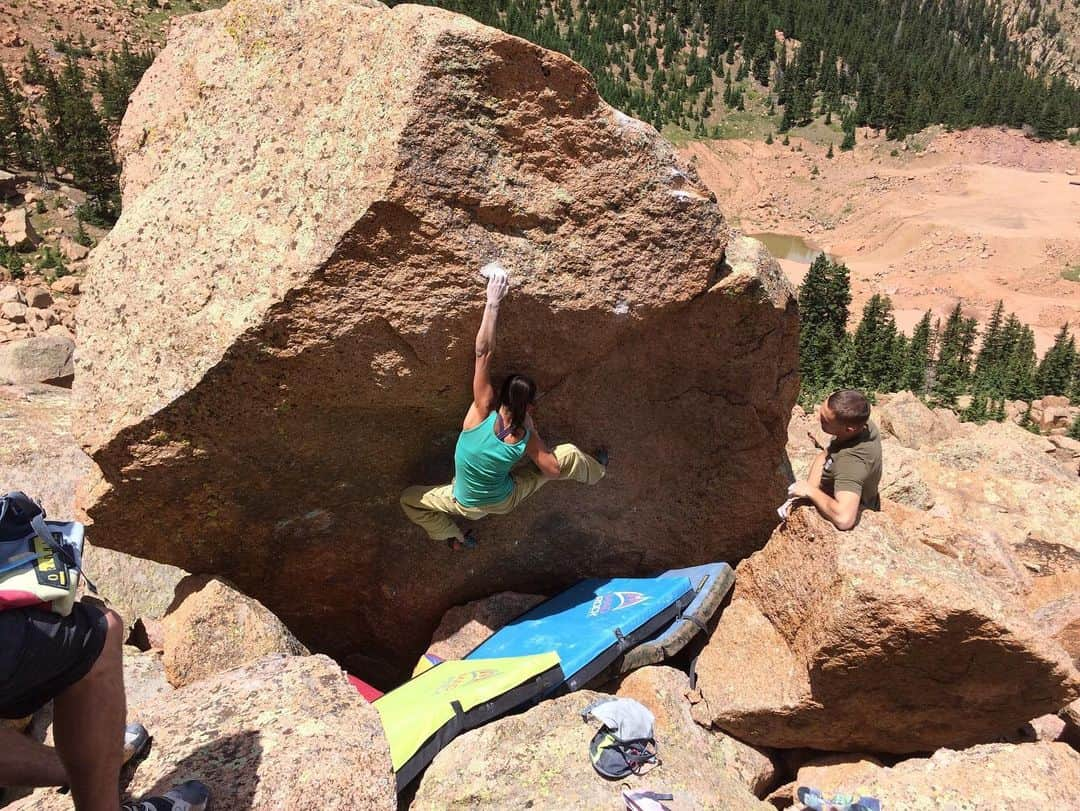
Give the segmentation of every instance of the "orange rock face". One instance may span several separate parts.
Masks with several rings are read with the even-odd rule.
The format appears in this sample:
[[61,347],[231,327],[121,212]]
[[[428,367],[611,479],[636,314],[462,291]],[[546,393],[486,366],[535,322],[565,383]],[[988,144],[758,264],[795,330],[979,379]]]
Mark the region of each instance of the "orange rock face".
[[1022,604],[989,579],[901,532],[887,514],[865,512],[857,529],[842,534],[805,506],[775,533],[765,548],[738,566],[735,595],[698,661],[699,684],[704,700],[693,708],[697,721],[718,727],[753,745],[899,753],[926,751],[942,746],[959,747],[995,740],[1043,713],[1056,711],[1080,694],[1080,678],[1068,654],[1027,615]]

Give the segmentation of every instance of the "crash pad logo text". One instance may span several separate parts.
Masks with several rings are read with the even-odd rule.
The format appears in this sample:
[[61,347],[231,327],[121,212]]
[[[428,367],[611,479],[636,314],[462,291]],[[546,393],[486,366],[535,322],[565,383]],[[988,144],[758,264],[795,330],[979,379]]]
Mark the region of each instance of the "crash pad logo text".
[[607,594],[599,595],[595,598],[588,613],[589,618],[610,612],[620,610],[649,600],[648,596],[639,592],[612,592]]
[[481,669],[460,674],[444,681],[434,692],[436,695],[460,689],[466,685],[482,681],[497,675],[498,671],[491,669]]

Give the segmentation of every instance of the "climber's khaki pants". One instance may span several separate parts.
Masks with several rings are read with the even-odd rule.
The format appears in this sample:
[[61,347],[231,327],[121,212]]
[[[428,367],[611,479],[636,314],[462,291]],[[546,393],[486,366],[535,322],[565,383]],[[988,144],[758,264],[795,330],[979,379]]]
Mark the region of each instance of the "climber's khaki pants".
[[[437,486],[414,486],[405,490],[400,499],[403,511],[409,519],[423,528],[433,540],[443,540],[460,536],[461,532],[450,516],[459,516],[473,521],[489,515],[501,515],[509,513],[548,482],[532,464],[511,473],[515,488],[508,497],[499,503],[472,508],[459,505],[453,497],[453,483]],[[571,444],[560,444],[552,450],[559,463],[560,473],[557,480],[571,480],[590,485],[596,484],[605,475],[605,468],[595,459]]]

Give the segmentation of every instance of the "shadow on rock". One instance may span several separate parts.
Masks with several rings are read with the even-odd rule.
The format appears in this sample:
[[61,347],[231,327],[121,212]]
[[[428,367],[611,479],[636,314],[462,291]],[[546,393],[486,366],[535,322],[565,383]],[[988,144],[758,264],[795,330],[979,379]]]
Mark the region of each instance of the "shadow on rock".
[[[253,808],[256,787],[259,781],[259,769],[263,751],[259,732],[248,730],[208,742],[177,762],[171,771],[155,783],[146,795],[161,795],[177,784],[190,780],[200,780],[209,785],[213,807],[235,811]],[[225,774],[229,777],[228,782],[221,779]],[[212,779],[209,775],[215,775],[218,779]]]

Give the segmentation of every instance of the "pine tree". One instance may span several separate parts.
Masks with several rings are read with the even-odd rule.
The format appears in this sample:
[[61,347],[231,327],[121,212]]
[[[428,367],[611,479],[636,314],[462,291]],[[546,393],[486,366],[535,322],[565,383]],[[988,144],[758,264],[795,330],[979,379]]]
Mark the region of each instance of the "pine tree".
[[844,130],[844,137],[839,148],[843,151],[850,151],[854,149],[856,141],[855,138],[855,132],[853,128]]
[[935,403],[950,408],[956,408],[958,396],[965,391],[970,373],[970,361],[977,330],[977,320],[963,317],[961,304],[958,302],[951,313],[941,334],[937,361],[934,367],[934,378],[931,390]]
[[864,306],[862,317],[854,335],[853,344],[854,358],[852,374],[854,386],[869,391],[886,391],[895,388],[895,374],[893,362],[894,343],[897,339],[897,331],[889,298],[880,294],[874,294]]
[[894,392],[902,389],[901,383],[908,356],[910,340],[903,332],[897,330],[892,345],[892,350],[889,363],[888,377],[879,388],[881,392]]
[[23,100],[9,82],[2,65],[0,65],[0,164],[14,164],[27,165],[30,161],[32,150],[31,138],[23,119]]
[[975,422],[980,424],[984,423],[988,420],[990,412],[990,405],[988,396],[982,392],[976,392],[972,394],[970,404],[960,412],[959,416],[962,421]]
[[1030,401],[1036,398],[1035,373],[1036,369],[1035,338],[1032,330],[1019,322],[1015,315],[1010,315],[1005,327],[1006,341],[1008,345],[1004,379],[1004,394],[1007,399]]
[[830,378],[824,387],[813,400],[818,403],[828,392],[840,389],[856,388],[858,384],[855,371],[855,351],[854,342],[851,335],[844,333],[835,347]]
[[89,248],[94,246],[94,242],[85,229],[83,221],[81,217],[77,217],[77,230],[74,239],[76,243],[85,247]]
[[1028,402],[1026,409],[1019,422],[1019,426],[1032,433],[1038,434],[1040,433],[1039,429],[1032,416],[1032,403]]
[[792,105],[789,104],[784,107],[784,111],[778,128],[779,132],[787,133],[794,125],[794,120],[792,114]]
[[930,367],[932,350],[931,343],[931,313],[928,309],[915,328],[910,341],[900,382],[900,388],[909,390],[919,396],[924,395],[927,384],[927,375]]
[[1035,380],[1035,385],[1038,396],[1053,395],[1069,395],[1072,384],[1074,368],[1077,362],[1075,339],[1069,334],[1068,324],[1064,324],[1058,333],[1052,346],[1044,356],[1037,369]]
[[[111,54],[107,63],[96,74],[95,81],[102,103],[102,112],[105,118],[115,124],[119,124],[126,110],[130,96],[144,73],[153,61],[154,55],[151,51],[133,52],[125,39],[120,50]],[[629,81],[628,76],[623,81],[627,85]]]
[[767,136],[764,142],[768,145],[772,145],[774,142],[773,135],[771,131],[767,134]]
[[844,265],[830,261],[824,254],[819,254],[811,265],[799,291],[800,323],[800,369],[803,383],[801,395],[806,403],[818,400],[825,390],[836,383],[841,369],[845,378],[850,377],[854,358],[854,349],[847,337],[846,328],[851,300],[849,271]]
[[825,157],[831,160],[834,156],[834,152],[832,143],[830,142]]
[[46,95],[44,104],[48,123],[48,137],[54,165],[62,161],[89,196],[88,214],[105,223],[114,221],[119,209],[118,169],[112,150],[109,134],[92,103],[83,72],[70,54],[59,79],[46,76]]
[[1018,338],[1017,334],[1007,331],[1007,325],[1005,321],[1003,301],[999,301],[993,311],[984,331],[980,348],[977,354],[972,379],[973,391],[985,392],[989,398],[1004,397],[1006,392],[1007,365],[1010,351]]
[[993,376],[995,368],[1002,362],[1003,343],[1005,339],[1004,302],[999,300],[994,309],[984,331],[980,348],[976,357],[974,377],[979,382],[986,383]]
[[1048,98],[1043,104],[1033,122],[1036,137],[1045,140],[1056,140],[1063,139],[1067,132],[1068,125],[1066,115],[1053,98]]
[[1076,440],[1080,440],[1080,413],[1074,419],[1067,434],[1068,437]]
[[45,83],[46,69],[41,62],[39,54],[34,46],[30,45],[28,49],[22,75],[23,82],[28,85],[42,85]]
[[907,95],[903,87],[894,87],[886,94],[882,116],[882,121],[886,129],[886,137],[890,140],[901,140],[907,133],[906,111],[908,106]]

